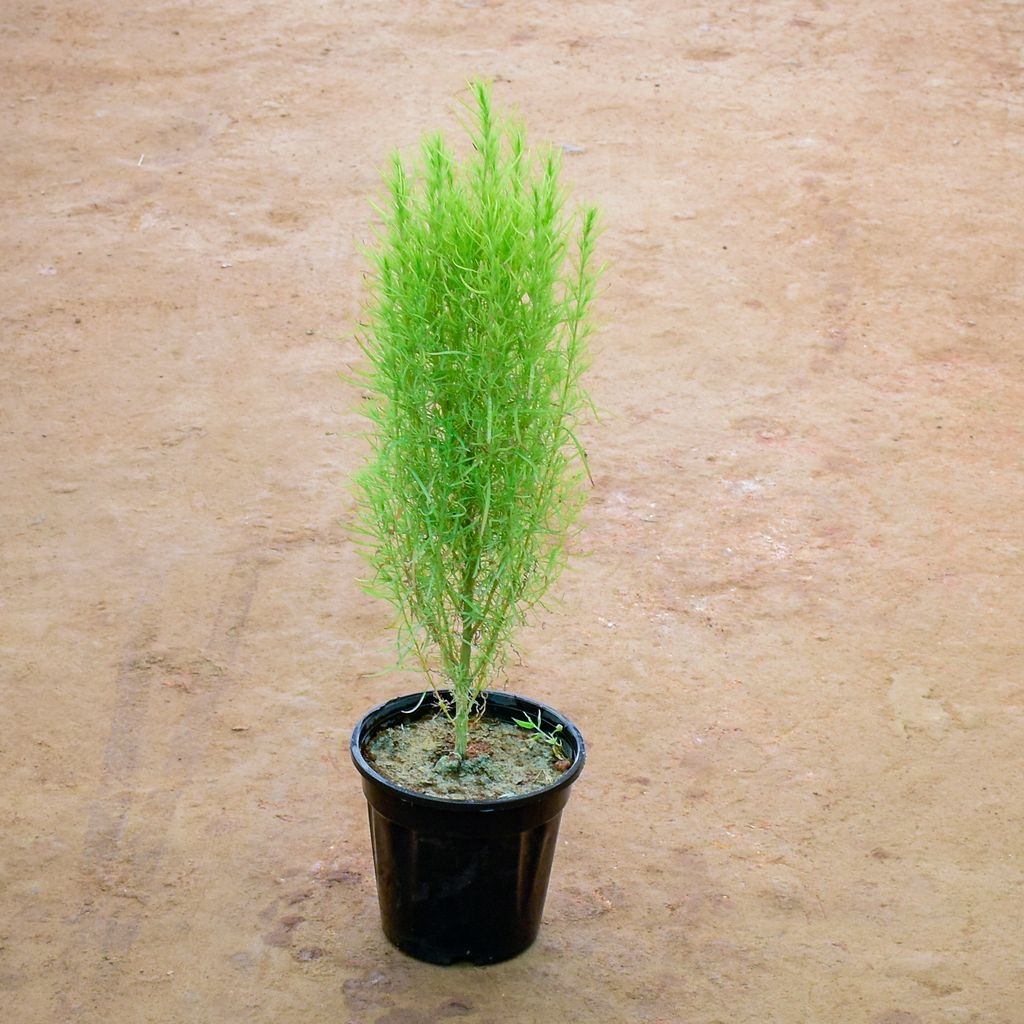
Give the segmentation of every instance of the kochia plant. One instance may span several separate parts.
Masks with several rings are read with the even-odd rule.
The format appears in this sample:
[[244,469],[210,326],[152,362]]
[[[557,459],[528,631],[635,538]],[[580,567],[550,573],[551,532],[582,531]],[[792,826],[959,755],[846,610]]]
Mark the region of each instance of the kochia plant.
[[420,166],[410,174],[396,154],[389,171],[362,339],[369,365],[363,379],[371,423],[371,459],[359,477],[362,530],[373,575],[366,585],[397,608],[401,650],[413,654],[435,691],[446,684],[454,694],[453,704],[441,704],[454,725],[456,758],[465,756],[471,708],[505,660],[513,632],[563,569],[568,538],[583,501],[587,459],[574,430],[589,402],[580,385],[596,273],[593,264],[597,211],[588,207],[577,217],[566,214],[556,155],[532,156],[520,126],[496,119],[487,85],[476,83],[469,131],[474,153],[460,164],[439,134],[424,139]]

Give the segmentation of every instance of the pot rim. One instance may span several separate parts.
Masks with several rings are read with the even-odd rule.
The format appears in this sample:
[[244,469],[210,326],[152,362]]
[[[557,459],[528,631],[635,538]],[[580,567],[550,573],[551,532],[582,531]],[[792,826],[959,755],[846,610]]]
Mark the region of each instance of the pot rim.
[[404,787],[383,775],[368,762],[362,751],[362,744],[397,715],[421,703],[427,708],[435,693],[450,694],[450,690],[425,690],[393,698],[366,711],[355,724],[350,741],[350,752],[354,765],[365,780],[386,787],[404,800],[422,807],[461,813],[487,813],[523,807],[571,786],[582,771],[586,758],[586,749],[582,735],[573,722],[557,709],[528,697],[506,691],[482,690],[488,704],[509,711],[541,712],[544,722],[563,725],[563,734],[569,737],[575,749],[572,763],[558,780],[544,787],[511,797],[502,797],[483,800],[461,800],[431,795]]

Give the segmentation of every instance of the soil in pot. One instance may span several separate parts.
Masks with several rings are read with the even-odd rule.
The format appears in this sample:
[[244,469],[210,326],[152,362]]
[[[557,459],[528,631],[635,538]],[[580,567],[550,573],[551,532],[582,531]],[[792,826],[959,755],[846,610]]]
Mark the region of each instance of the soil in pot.
[[472,724],[466,758],[460,763],[452,754],[451,724],[439,714],[387,727],[373,736],[365,749],[365,756],[377,771],[403,788],[446,799],[478,801],[516,797],[544,788],[556,782],[570,765],[562,750],[540,739],[537,735],[510,722],[484,716]]

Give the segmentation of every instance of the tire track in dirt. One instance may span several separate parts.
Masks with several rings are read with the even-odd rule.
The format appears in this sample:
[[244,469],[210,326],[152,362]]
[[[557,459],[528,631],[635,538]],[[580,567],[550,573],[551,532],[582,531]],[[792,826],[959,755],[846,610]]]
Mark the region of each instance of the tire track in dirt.
[[91,810],[84,843],[83,862],[87,872],[93,874],[102,885],[118,852],[132,803],[132,786],[138,772],[140,734],[144,723],[151,692],[149,651],[156,641],[158,613],[150,606],[142,613],[140,625],[126,645],[125,654],[115,682],[115,701],[110,734],[105,750],[100,792]]
[[[115,699],[101,780],[88,814],[81,862],[84,876],[95,879],[95,887],[85,894],[79,912],[70,919],[71,927],[62,960],[68,966],[56,1000],[63,1016],[74,1020],[85,1009],[76,998],[79,992],[109,993],[112,961],[129,951],[143,921],[165,858],[174,815],[210,740],[216,713],[248,619],[265,559],[251,549],[239,554],[229,572],[206,640],[191,658],[172,658],[158,647],[162,608],[152,603],[141,612],[139,624],[128,641],[115,684]],[[173,729],[152,743],[150,735],[161,676],[184,671],[198,686]],[[133,832],[133,817],[145,817],[144,831]],[[138,809],[144,800],[144,816]]]
[[824,277],[825,296],[821,313],[821,328],[809,366],[812,371],[819,374],[833,370],[846,349],[854,326],[853,300],[855,288],[860,276],[856,250],[862,231],[858,214],[849,194],[849,189],[827,175],[812,174],[803,179],[805,218],[814,238],[819,238],[818,272]]

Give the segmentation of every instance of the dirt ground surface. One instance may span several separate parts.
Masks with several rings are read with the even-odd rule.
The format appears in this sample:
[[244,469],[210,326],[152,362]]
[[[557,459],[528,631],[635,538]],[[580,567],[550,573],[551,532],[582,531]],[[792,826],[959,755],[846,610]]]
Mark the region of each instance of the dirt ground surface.
[[[2,469],[0,1020],[14,1024],[121,1022],[424,1024],[437,1021],[704,1024],[1020,1024],[1024,1019],[1021,744],[1024,737],[1022,227],[1024,10],[1013,0],[669,2],[35,2],[8,0],[3,9]],[[363,799],[346,750],[351,727],[367,707],[417,687],[415,676],[378,676],[389,660],[389,610],[360,594],[348,479],[363,455],[358,392],[338,376],[352,366],[371,200],[388,153],[454,121],[467,78],[493,77],[497,102],[524,115],[534,140],[560,144],[578,195],[603,207],[607,271],[590,385],[604,416],[585,433],[596,479],[584,526],[587,553],[559,586],[559,603],[524,634],[509,686],[555,704],[584,729],[591,757],[566,812],[541,939],[524,956],[495,968],[432,968],[394,952],[380,933]]]

